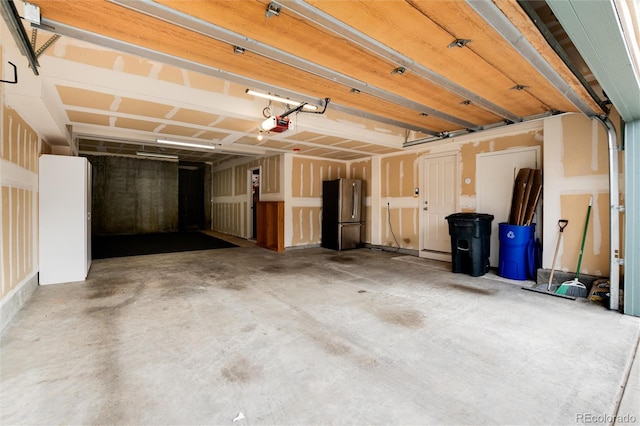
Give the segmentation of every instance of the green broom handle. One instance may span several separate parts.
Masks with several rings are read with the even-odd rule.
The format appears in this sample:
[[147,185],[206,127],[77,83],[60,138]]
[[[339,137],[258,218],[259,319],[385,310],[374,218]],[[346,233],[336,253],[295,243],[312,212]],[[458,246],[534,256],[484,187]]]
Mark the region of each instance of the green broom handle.
[[590,216],[590,213],[592,205],[592,197],[590,197],[590,199],[587,212],[585,225],[583,233],[582,241],[579,255],[579,259],[576,274],[576,279],[580,278],[579,277],[580,269],[583,253],[586,238],[588,225]]

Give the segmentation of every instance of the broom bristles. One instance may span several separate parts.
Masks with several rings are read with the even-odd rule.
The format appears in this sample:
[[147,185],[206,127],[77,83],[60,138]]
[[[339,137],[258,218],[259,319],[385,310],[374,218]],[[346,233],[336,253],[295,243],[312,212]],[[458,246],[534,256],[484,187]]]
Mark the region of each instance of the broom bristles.
[[580,282],[576,278],[573,280],[564,282],[560,285],[556,291],[557,294],[561,294],[576,297],[582,297],[587,298],[588,292],[585,285]]

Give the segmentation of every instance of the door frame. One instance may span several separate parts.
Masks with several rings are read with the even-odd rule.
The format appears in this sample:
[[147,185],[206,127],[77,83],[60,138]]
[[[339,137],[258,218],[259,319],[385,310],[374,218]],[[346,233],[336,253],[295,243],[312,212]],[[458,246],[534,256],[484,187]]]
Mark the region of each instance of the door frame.
[[461,158],[459,149],[423,155],[420,157],[419,172],[420,181],[419,184],[420,191],[418,208],[419,214],[419,248],[418,253],[421,258],[443,261],[451,261],[451,252],[446,253],[435,251],[425,250],[424,247],[423,234],[424,236],[423,227],[427,225],[424,222],[422,211],[424,204],[426,191],[424,187],[427,179],[426,172],[424,165],[425,160],[443,157],[455,156],[455,172],[454,170],[455,180],[454,184],[456,193],[454,200],[454,212],[459,210],[461,190],[460,177],[460,160]]
[[[476,155],[476,174],[475,178],[476,184],[476,211],[478,211],[482,201],[482,194],[480,190],[482,183],[482,178],[479,174],[478,162],[478,158],[526,152],[535,152],[535,168],[542,169],[542,151],[541,146],[530,146],[480,153]],[[539,220],[535,227],[535,238],[541,238],[542,224],[542,192],[541,197],[535,211],[535,217]],[[499,218],[495,218],[492,222],[491,239],[493,243],[498,239],[499,222]],[[493,244],[490,247],[491,257],[495,259],[499,252],[499,239],[497,247]],[[512,192],[508,194],[511,198]],[[516,176],[514,175],[514,181]]]
[[259,198],[262,193],[262,166],[257,166],[247,169],[247,199],[246,197],[247,209],[246,213],[247,233],[246,238],[253,239],[253,203],[252,182],[252,178],[254,170],[258,170],[258,174],[259,178],[258,180]]

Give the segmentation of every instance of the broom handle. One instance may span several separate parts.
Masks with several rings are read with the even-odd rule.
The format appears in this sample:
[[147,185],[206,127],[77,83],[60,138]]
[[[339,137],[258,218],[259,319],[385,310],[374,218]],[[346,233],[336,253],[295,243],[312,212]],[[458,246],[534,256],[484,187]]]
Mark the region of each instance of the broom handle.
[[553,279],[556,261],[564,229],[568,224],[568,220],[558,220],[559,232],[553,258],[552,265],[547,288],[547,291],[550,291],[551,284]]
[[592,205],[592,197],[590,197],[590,199],[587,212],[586,219],[581,245],[579,256],[578,264],[576,272],[576,279],[580,278],[579,277],[580,269],[583,253],[586,238],[588,225],[590,216],[590,213]]

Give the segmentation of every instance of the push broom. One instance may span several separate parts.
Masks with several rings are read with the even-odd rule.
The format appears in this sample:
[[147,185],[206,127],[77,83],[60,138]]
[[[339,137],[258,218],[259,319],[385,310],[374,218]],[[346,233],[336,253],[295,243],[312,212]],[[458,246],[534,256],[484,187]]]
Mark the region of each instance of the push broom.
[[588,293],[586,286],[579,281],[579,276],[581,264],[584,248],[592,205],[592,197],[590,197],[582,239],[577,268],[575,276],[573,280],[566,281],[560,285],[556,291],[557,294],[578,297],[587,297]]

